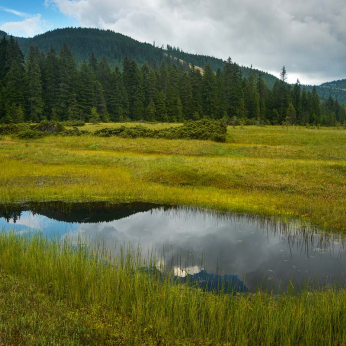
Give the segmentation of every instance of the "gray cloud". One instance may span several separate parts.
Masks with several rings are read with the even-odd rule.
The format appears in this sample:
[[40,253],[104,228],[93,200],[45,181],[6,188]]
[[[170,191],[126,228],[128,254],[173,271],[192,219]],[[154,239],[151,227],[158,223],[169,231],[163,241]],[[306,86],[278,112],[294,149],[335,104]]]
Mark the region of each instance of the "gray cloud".
[[53,4],[65,15],[76,18],[81,26],[108,29],[123,33],[141,41],[153,42],[178,46],[189,52],[211,55],[225,59],[229,56],[241,65],[252,66],[277,74],[285,64],[291,81],[299,77],[303,83],[320,83],[327,80],[346,78],[346,67],[344,62],[346,55],[346,3],[342,0],[304,0],[264,0],[260,1],[250,0],[129,0],[125,2],[118,0],[46,0],[46,4]]

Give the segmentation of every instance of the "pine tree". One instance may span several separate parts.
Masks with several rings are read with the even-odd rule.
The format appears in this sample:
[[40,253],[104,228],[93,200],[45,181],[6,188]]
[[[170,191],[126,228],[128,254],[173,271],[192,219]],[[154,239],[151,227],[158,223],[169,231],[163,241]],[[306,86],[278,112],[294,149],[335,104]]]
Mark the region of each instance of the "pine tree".
[[280,77],[282,82],[285,83],[287,79],[287,72],[285,67],[284,65],[280,73]]
[[71,51],[65,43],[60,50],[59,65],[59,86],[57,96],[58,101],[55,108],[56,108],[60,119],[63,120],[67,120],[67,114],[68,108],[72,101],[73,101],[73,97],[76,81],[77,72],[76,63]]
[[98,62],[96,57],[94,53],[94,52],[93,50],[89,59],[89,65],[93,70],[93,71],[96,75],[98,68]]
[[112,74],[111,87],[109,101],[107,108],[109,112],[112,121],[123,121],[128,119],[129,113],[129,106],[127,94],[126,90],[123,83],[123,78],[118,67],[117,66],[115,70]]
[[107,109],[106,103],[103,90],[102,85],[99,81],[95,82],[95,106],[102,122],[109,122],[109,115]]
[[301,97],[301,88],[299,80],[297,80],[297,81],[293,88],[292,93],[292,104],[296,111],[297,122],[303,125],[301,113],[302,112]]
[[203,108],[203,113],[211,118],[216,118],[218,111],[217,89],[216,78],[211,66],[207,63],[204,69],[203,82],[202,86]]
[[178,111],[177,106],[178,105],[177,101],[179,97],[179,78],[178,71],[176,66],[170,66],[169,70],[167,86],[166,103],[167,115],[169,120],[174,122],[177,121],[177,115]]
[[5,105],[6,113],[10,114],[10,110],[13,105],[20,106],[25,109],[26,98],[25,95],[25,85],[26,87],[24,69],[19,65],[17,61],[13,61],[10,71],[6,74],[4,91],[5,101]]
[[163,122],[167,122],[168,120],[167,114],[165,101],[166,101],[165,95],[163,91],[160,91],[157,95],[155,102],[156,114],[156,120],[159,121]]
[[28,95],[29,107],[29,119],[34,122],[37,122],[41,120],[44,107],[42,90],[41,73],[38,61],[40,57],[40,55],[37,48],[32,47],[30,48],[27,72]]
[[100,122],[100,118],[98,113],[96,107],[92,107],[91,110],[90,122],[94,124],[96,124]]
[[186,119],[192,119],[193,114],[192,109],[192,90],[190,80],[187,74],[185,72],[182,77],[180,89],[180,98],[182,105],[182,111],[185,118]]
[[24,122],[24,113],[21,106],[16,107],[18,106],[13,105],[10,110],[10,114],[11,118],[14,123],[20,123]]
[[130,118],[138,120],[142,119],[144,115],[144,110],[143,106],[144,96],[142,86],[142,77],[139,69],[137,65],[134,60],[129,61],[125,58],[124,65],[123,80],[125,88],[126,89],[129,101],[129,108]]
[[297,124],[296,123],[296,111],[292,103],[290,103],[286,113],[290,124],[293,125]]
[[52,114],[52,109],[56,107],[57,103],[57,97],[59,86],[59,68],[58,61],[55,50],[51,46],[48,52],[41,71],[42,79],[42,92],[43,96],[44,108],[43,114],[48,118],[50,118]]
[[151,122],[155,120],[156,110],[155,104],[152,99],[145,110],[145,120]]

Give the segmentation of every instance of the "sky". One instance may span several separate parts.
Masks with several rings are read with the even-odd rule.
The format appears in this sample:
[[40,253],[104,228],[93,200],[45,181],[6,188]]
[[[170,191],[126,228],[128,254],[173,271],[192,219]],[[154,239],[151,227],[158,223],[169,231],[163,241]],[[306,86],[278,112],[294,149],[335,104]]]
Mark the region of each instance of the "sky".
[[20,0],[0,0],[0,29],[16,36],[31,37],[52,29],[66,27],[89,27],[113,30],[129,36],[140,41],[179,47],[187,52],[210,55],[224,59],[230,57],[240,65],[249,66],[278,75],[284,64],[288,73],[288,82],[294,83],[298,78],[302,84],[320,84],[324,82],[346,78],[346,0],[182,0]]

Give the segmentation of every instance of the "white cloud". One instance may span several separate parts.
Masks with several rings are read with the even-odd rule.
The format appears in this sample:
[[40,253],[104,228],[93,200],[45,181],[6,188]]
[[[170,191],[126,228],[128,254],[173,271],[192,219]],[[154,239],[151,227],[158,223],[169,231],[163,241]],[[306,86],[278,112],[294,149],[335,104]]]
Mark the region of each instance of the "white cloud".
[[290,81],[300,76],[301,82],[320,81],[346,77],[346,67],[344,63],[346,55],[346,4],[344,0],[302,0],[191,0],[187,1],[177,0],[129,0],[125,2],[120,0],[46,0],[46,4],[53,4],[64,14],[77,19],[81,26],[109,29],[125,34],[142,41],[170,44],[181,47],[186,51],[216,56],[225,59],[229,56],[239,64],[256,67],[268,71],[280,71],[282,65],[286,65],[288,72],[292,74]]
[[19,37],[31,37],[44,32],[52,28],[52,26],[42,19],[40,13],[31,17],[25,19],[21,21],[8,22],[4,23],[0,26],[0,30],[2,30],[12,35]]
[[30,17],[30,15],[26,13],[17,11],[18,10],[11,9],[6,7],[0,6],[0,10],[3,11],[16,15],[22,17]]

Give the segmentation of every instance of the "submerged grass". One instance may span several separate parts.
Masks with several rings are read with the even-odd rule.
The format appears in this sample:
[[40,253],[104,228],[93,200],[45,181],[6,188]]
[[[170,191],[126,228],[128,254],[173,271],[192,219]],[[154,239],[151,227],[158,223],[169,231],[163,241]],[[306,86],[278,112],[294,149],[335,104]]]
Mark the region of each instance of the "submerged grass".
[[112,257],[101,247],[93,252],[77,244],[49,241],[39,235],[28,237],[13,234],[0,234],[0,343],[5,344],[21,344],[32,345],[57,344],[170,345],[338,345],[346,343],[346,291],[331,289],[326,292],[305,291],[296,295],[290,292],[277,296],[261,292],[254,294],[232,295],[207,293],[188,286],[173,285],[168,275],[165,279],[147,275],[141,268],[153,264],[154,257],[146,261],[133,249],[124,250],[118,257]]

